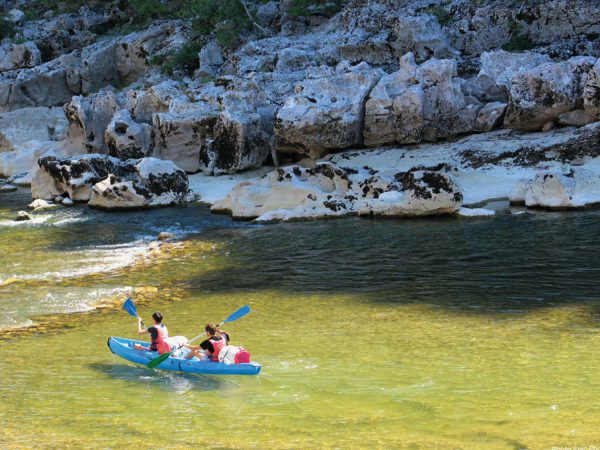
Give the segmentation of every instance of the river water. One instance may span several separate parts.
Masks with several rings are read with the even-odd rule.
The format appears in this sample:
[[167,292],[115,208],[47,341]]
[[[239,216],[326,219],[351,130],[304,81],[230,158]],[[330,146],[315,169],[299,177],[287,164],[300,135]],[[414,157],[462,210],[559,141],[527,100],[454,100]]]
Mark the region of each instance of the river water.
[[[38,213],[31,222],[17,224],[12,220],[30,199],[26,191],[0,195],[0,374],[0,448],[108,448],[546,448],[554,446],[600,446],[600,357],[600,287],[600,211],[512,213],[503,208],[496,217],[480,220],[451,218],[405,220],[352,218],[267,225],[235,222],[200,205],[140,212],[108,213],[75,206]],[[244,345],[264,367],[259,377],[221,377],[163,373],[135,366],[113,355],[105,345],[108,335],[135,337],[136,321],[118,306],[130,294],[147,322],[153,310],[161,310],[172,334],[197,335],[207,321],[218,322],[246,303],[253,313],[227,326],[235,344]],[[161,230],[176,234],[177,240],[156,248],[156,237]]]

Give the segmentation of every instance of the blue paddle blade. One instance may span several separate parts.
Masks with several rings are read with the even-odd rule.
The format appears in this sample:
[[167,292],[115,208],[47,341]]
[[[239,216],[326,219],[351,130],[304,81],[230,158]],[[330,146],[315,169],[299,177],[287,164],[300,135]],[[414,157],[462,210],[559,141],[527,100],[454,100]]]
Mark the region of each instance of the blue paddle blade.
[[233,313],[226,319],[221,323],[225,323],[230,322],[237,320],[242,317],[246,315],[251,311],[249,306],[245,305]]
[[135,305],[132,300],[129,298],[124,302],[123,307],[123,309],[127,311],[131,316],[137,317],[137,309]]

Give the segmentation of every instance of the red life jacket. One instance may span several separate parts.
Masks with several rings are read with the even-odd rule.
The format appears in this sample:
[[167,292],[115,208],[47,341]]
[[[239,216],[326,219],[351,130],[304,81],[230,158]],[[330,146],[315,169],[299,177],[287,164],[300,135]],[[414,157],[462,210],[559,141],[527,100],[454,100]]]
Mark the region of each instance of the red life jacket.
[[219,361],[218,357],[220,352],[222,348],[226,346],[227,344],[226,338],[222,336],[220,339],[216,340],[215,337],[211,337],[209,340],[213,346],[214,351],[213,352],[210,357],[211,361]]
[[155,348],[158,352],[160,354],[166,353],[170,351],[170,346],[165,340],[168,336],[168,332],[167,328],[164,324],[160,324],[155,326],[155,328],[158,332],[156,339],[151,335],[151,349]]

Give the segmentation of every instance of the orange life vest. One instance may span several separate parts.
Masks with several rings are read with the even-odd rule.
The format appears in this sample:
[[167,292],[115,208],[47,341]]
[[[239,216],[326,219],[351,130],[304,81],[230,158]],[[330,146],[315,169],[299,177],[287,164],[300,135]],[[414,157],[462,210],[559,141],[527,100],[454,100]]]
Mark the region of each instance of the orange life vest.
[[155,329],[158,331],[156,339],[151,335],[151,349],[154,348],[159,351],[157,352],[160,354],[166,353],[170,351],[170,346],[165,340],[168,336],[168,332],[167,327],[163,324],[158,324],[160,325],[155,325]]
[[222,336],[220,339],[215,339],[215,337],[211,337],[209,340],[213,346],[214,351],[212,353],[210,357],[211,361],[219,361],[218,357],[220,352],[222,348],[226,346],[227,344],[226,338]]

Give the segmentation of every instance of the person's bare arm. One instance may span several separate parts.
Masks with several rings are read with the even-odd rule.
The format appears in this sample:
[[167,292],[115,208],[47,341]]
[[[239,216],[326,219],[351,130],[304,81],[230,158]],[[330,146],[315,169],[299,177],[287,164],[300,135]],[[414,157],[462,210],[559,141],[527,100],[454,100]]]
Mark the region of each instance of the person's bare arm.
[[138,328],[137,333],[138,335],[142,335],[148,333],[148,330],[142,326],[142,319],[138,317]]

